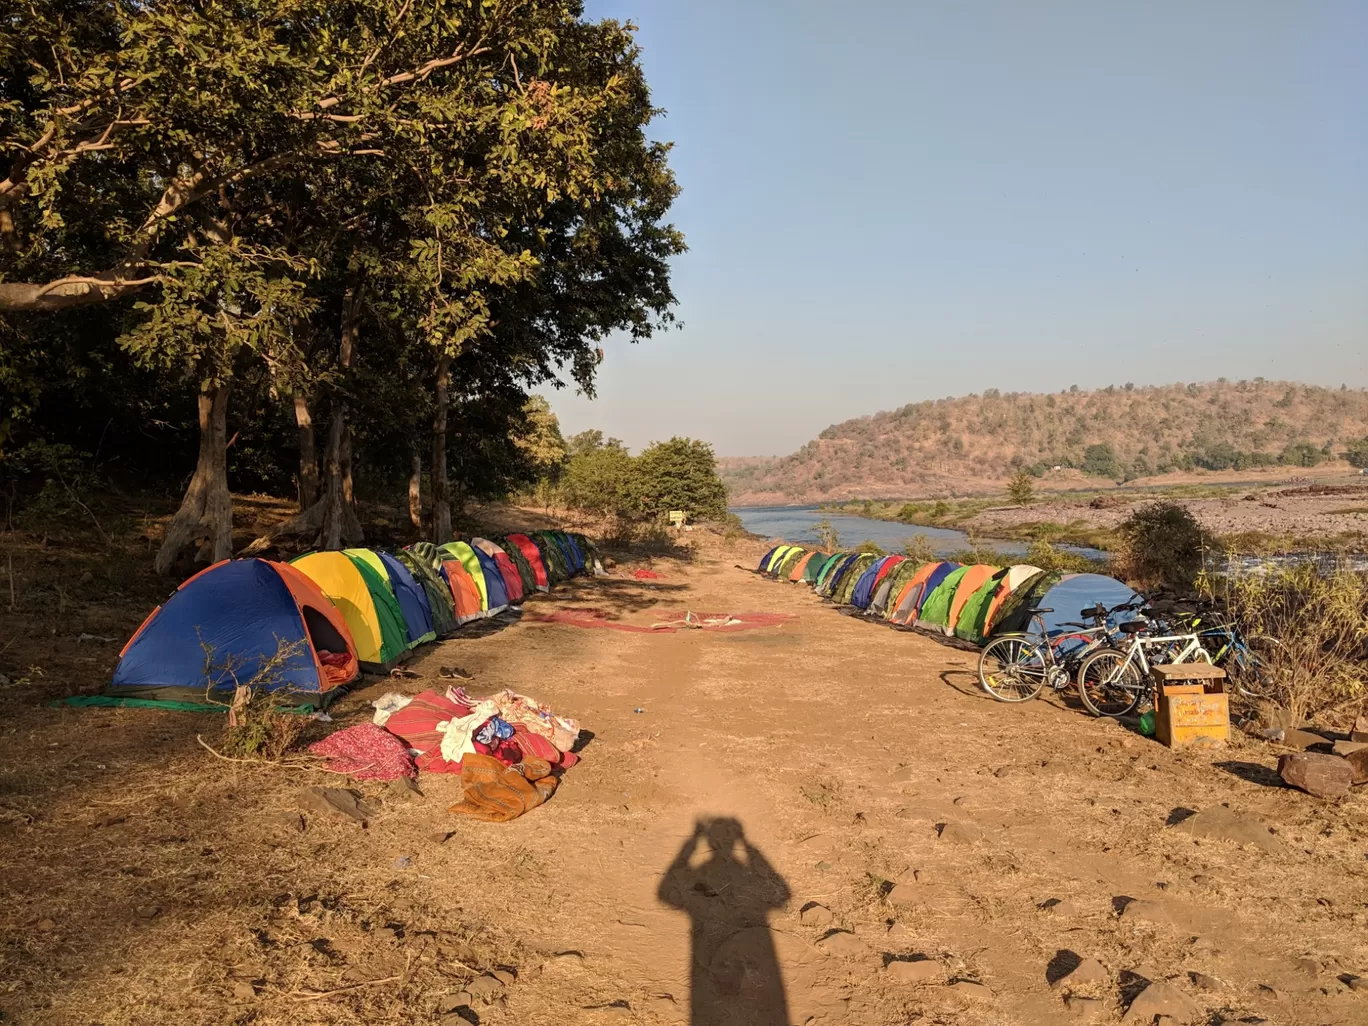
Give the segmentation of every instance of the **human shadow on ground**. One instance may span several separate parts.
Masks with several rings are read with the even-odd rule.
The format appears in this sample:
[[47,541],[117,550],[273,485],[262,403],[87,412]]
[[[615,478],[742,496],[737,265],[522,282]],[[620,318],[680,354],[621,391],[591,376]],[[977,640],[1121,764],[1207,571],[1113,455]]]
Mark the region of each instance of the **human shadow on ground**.
[[687,913],[691,920],[691,963],[690,1026],[789,1026],[790,1022],[783,978],[768,921],[769,913],[786,905],[792,891],[759,850],[747,841],[741,823],[734,818],[698,819],[693,832],[665,873],[656,895],[662,903]]

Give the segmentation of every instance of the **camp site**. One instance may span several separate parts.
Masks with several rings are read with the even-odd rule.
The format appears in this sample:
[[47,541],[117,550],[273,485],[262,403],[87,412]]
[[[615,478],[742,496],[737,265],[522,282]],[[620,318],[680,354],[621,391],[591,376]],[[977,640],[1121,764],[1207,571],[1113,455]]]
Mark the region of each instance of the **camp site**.
[[48,1026],[1368,1026],[1368,194],[1364,6],[1332,0],[1276,5],[931,4],[580,0],[22,0],[0,20],[0,1024]]

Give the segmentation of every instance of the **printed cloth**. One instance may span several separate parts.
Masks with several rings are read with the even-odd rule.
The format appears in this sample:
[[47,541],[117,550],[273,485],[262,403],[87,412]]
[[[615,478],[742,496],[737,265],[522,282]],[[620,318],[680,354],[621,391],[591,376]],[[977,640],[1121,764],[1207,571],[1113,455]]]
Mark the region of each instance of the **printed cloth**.
[[394,692],[389,692],[371,704],[376,710],[372,722],[379,727],[385,727],[390,715],[408,705],[412,700],[409,696]]
[[403,740],[385,730],[370,723],[362,723],[339,731],[308,747],[310,752],[330,760],[324,768],[332,772],[347,774],[359,780],[391,781],[399,778],[416,776],[416,769]]
[[575,720],[557,716],[532,698],[505,689],[491,697],[490,701],[494,703],[500,716],[511,724],[525,726],[530,733],[546,738],[561,753],[569,753],[577,741],[580,730]]
[[514,734],[513,726],[498,716],[493,716],[477,729],[474,735],[474,740],[479,744],[489,746],[512,738]]
[[648,626],[623,623],[611,620],[608,614],[598,609],[560,610],[547,613],[524,613],[524,621],[553,623],[588,629],[606,629],[631,633],[672,633],[679,630],[738,631],[780,625],[797,619],[793,614],[775,613],[700,613],[686,610],[664,614],[665,619]]

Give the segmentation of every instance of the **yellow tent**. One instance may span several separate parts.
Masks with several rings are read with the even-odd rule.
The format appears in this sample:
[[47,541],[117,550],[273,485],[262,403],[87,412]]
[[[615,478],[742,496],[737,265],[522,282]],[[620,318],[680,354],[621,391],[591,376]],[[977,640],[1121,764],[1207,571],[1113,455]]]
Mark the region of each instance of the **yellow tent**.
[[372,568],[367,560],[344,553],[328,551],[307,554],[292,561],[292,565],[313,581],[338,609],[352,634],[362,668],[374,672],[387,672],[407,650],[407,631],[401,610],[385,579]]

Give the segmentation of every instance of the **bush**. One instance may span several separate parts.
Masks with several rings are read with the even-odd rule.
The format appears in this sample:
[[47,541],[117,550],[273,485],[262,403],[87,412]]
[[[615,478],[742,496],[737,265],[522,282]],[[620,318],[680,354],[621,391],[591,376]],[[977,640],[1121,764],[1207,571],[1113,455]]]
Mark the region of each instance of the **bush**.
[[1029,506],[1034,500],[1034,487],[1032,475],[1024,471],[1019,471],[1010,481],[1007,488],[1007,494],[1011,501],[1019,506]]
[[1070,573],[1110,573],[1110,564],[1105,561],[1091,559],[1078,553],[1063,550],[1045,540],[1039,540],[1032,543],[1027,552],[1019,561],[1046,571],[1060,571]]
[[887,554],[886,550],[882,548],[879,544],[870,539],[866,539],[857,545],[855,551],[863,553],[871,553],[879,556],[883,556]]
[[565,502],[572,507],[602,518],[625,518],[631,511],[632,489],[634,468],[632,458],[621,443],[600,445],[575,452],[567,462],[562,480]]
[[1320,449],[1308,442],[1303,441],[1289,444],[1283,451],[1280,457],[1280,462],[1285,465],[1303,467],[1313,467],[1318,465],[1326,458]]
[[667,442],[652,443],[636,458],[633,488],[639,513],[648,518],[664,518],[670,510],[683,510],[694,519],[718,519],[727,513],[727,492],[717,472],[716,459],[710,445],[702,441],[675,436]]
[[1081,468],[1085,474],[1119,480],[1124,477],[1124,468],[1111,444],[1101,443],[1090,445],[1086,448]]
[[904,555],[910,560],[920,565],[938,560],[939,557],[927,536],[919,533],[907,539],[904,546]]
[[1274,702],[1293,711],[1298,720],[1354,702],[1365,695],[1365,641],[1368,637],[1368,573],[1340,567],[1325,573],[1319,560],[1201,579],[1203,593],[1223,606],[1248,639],[1269,638],[1273,643],[1254,645],[1262,663],[1260,686]]
[[1346,457],[1351,466],[1361,469],[1368,468],[1368,437],[1350,442],[1347,448]]
[[1191,589],[1202,570],[1205,551],[1211,544],[1210,538],[1186,507],[1176,502],[1164,500],[1152,503],[1137,509],[1116,528],[1122,542],[1113,562],[1118,575],[1140,588],[1164,586],[1179,590]]

